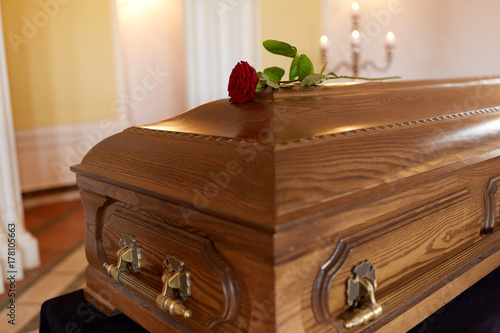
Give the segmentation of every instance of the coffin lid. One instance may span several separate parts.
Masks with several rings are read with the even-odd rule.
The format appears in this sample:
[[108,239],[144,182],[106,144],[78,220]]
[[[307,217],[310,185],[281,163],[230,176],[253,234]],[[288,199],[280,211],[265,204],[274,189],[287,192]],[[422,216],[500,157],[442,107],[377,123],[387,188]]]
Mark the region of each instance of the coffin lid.
[[225,99],[208,103],[169,119],[148,125],[132,127],[97,144],[73,170],[79,174],[181,204],[182,209],[192,209],[272,231],[288,222],[309,216],[326,206],[340,206],[350,198],[354,200],[361,192],[380,193],[411,177],[422,177],[426,173],[453,170],[500,155],[500,78],[476,78],[471,79],[337,83],[316,87],[269,90],[257,95],[253,101],[237,105]]

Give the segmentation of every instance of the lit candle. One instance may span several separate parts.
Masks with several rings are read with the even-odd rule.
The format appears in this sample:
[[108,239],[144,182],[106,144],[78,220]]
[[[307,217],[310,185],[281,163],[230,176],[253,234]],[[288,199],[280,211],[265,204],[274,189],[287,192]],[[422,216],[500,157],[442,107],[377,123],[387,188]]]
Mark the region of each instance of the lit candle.
[[328,44],[328,37],[326,35],[322,35],[320,39],[321,47],[322,50],[325,50],[327,48]]
[[352,41],[353,45],[359,45],[360,34],[358,30],[353,30],[351,36]]
[[359,6],[358,2],[353,2],[352,5],[352,16],[354,17],[358,17],[359,15]]
[[391,46],[393,46],[395,42],[395,36],[393,32],[388,32],[386,36],[386,45]]

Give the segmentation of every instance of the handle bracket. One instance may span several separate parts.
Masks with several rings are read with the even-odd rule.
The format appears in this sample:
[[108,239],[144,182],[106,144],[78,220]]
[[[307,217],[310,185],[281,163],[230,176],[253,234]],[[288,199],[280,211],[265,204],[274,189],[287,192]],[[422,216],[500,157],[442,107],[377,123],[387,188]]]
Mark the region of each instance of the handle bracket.
[[156,305],[162,310],[171,314],[183,316],[185,318],[189,318],[192,316],[192,312],[186,308],[183,302],[191,295],[191,279],[189,270],[185,269],[185,263],[181,260],[173,256],[168,255],[163,262],[163,273],[161,279],[163,286],[162,292],[158,296],[156,300]]
[[374,266],[368,261],[364,261],[354,268],[354,276],[349,278],[347,282],[347,302],[351,309],[342,316],[344,320],[344,325],[347,329],[365,324],[380,317],[382,313],[382,307],[376,302],[375,295],[375,291],[377,287],[376,270]]
[[138,273],[141,266],[141,253],[140,249],[136,244],[136,240],[131,234],[122,235],[122,237],[119,241],[119,245],[120,247],[117,253],[118,260],[116,265],[112,264],[104,263],[103,266],[106,270],[109,276],[113,278],[115,281],[120,282],[120,274],[125,271],[129,272]]

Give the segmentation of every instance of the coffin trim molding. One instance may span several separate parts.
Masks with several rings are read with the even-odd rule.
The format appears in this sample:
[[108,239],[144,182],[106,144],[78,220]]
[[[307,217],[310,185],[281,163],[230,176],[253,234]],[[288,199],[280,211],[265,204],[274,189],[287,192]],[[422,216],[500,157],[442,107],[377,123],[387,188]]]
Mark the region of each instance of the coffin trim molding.
[[[409,210],[404,213],[388,219],[372,228],[363,229],[340,239],[336,248],[331,256],[321,267],[314,281],[312,293],[312,307],[317,321],[321,324],[331,323],[335,328],[339,321],[330,314],[329,298],[330,290],[333,280],[343,267],[353,250],[365,243],[380,237],[381,235],[402,227],[424,217],[435,213],[440,210],[468,199],[470,195],[467,189],[462,189],[418,207]],[[362,258],[369,261],[371,258]]]
[[495,221],[498,216],[498,202],[500,202],[500,198],[497,198],[497,191],[500,185],[500,176],[490,179],[487,187],[484,193],[485,209],[485,217],[482,230],[481,231],[482,234],[485,234],[493,232]]

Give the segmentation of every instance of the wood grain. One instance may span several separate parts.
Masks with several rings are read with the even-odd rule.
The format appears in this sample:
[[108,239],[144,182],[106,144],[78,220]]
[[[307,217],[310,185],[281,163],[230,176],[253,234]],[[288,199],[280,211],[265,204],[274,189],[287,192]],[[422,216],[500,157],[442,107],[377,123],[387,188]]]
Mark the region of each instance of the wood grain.
[[325,322],[329,319],[338,317],[347,310],[344,287],[347,280],[352,275],[351,268],[364,260],[368,259],[377,268],[377,278],[380,282],[377,289],[377,294],[382,295],[389,290],[395,290],[402,284],[425,271],[433,270],[433,265],[438,264],[437,257],[443,261],[474,243],[479,237],[479,231],[481,227],[481,214],[474,214],[474,204],[467,192],[462,190],[401,214],[388,220],[376,223],[375,227],[364,229],[341,239],[332,257],[323,265],[316,279],[316,285],[313,291],[313,308],[319,322]]
[[[197,283],[196,302],[192,299],[186,303],[195,303],[193,320],[198,324],[185,324],[183,328],[194,327],[196,331],[213,331],[208,326],[215,324],[218,332],[246,332],[251,324],[259,327],[258,331],[266,332],[275,328],[273,316],[269,312],[268,304],[273,296],[272,283],[273,279],[272,250],[272,234],[268,234],[200,213],[193,213],[186,221],[183,214],[184,207],[148,196],[120,187],[104,183],[79,175],[78,182],[82,190],[82,199],[87,203],[88,217],[99,216],[99,221],[92,223],[107,231],[99,240],[102,256],[93,244],[97,241],[89,242],[89,262],[96,262],[88,272],[86,293],[90,302],[110,313],[115,307],[153,332],[165,331],[167,327],[179,325],[179,321],[156,309],[154,304],[149,303],[126,288],[120,285],[106,275],[101,263],[116,260],[117,240],[125,232],[147,234],[144,241],[147,255],[146,268],[141,274],[155,290],[160,288],[157,278],[161,271],[161,263],[151,264],[151,258],[161,259],[164,252],[172,248],[171,236],[158,239],[167,230],[176,230],[175,239],[180,240],[179,234],[185,234],[188,230],[190,235],[184,243],[189,243],[189,239],[202,238],[204,243],[211,242],[223,261],[234,267],[234,279],[241,286],[237,301],[240,305],[221,301],[226,293],[230,294],[235,292],[235,287],[229,283],[224,292],[220,286],[213,287],[209,280],[200,279],[200,273],[196,279]],[[186,245],[175,243],[175,252],[182,250],[188,255],[179,254],[180,257],[193,258],[190,262],[209,261],[211,254],[203,255],[203,251],[198,250],[186,252]],[[116,214],[117,208],[135,216],[134,222],[129,225]],[[151,314],[137,312],[131,304],[146,304]],[[210,311],[210,307],[204,308],[204,304],[211,305],[214,310],[213,292],[219,300],[217,311]],[[232,321],[218,324],[219,318],[214,321],[212,316],[222,314],[222,317]],[[90,189],[102,193],[104,197],[89,193]],[[210,276],[209,269],[205,267],[205,276]],[[87,230],[95,234],[95,226]],[[224,277],[216,274],[216,281]],[[254,291],[249,295],[249,289]],[[158,231],[157,227],[165,230]]]
[[[447,301],[465,289],[448,287],[459,283],[467,287],[496,267],[481,264],[498,256],[500,201],[497,191],[500,174],[500,78],[465,79],[343,84],[265,92],[252,102],[236,105],[224,100],[212,102],[158,123],[130,128],[97,144],[86,156],[80,165],[74,166],[86,211],[87,298],[110,313],[117,308],[151,331],[244,332],[346,332],[339,317],[346,311],[345,286],[354,266],[364,260],[370,260],[376,267],[379,279],[376,297],[384,306],[382,318],[351,332],[393,330],[402,318],[410,318],[413,310],[427,316],[443,304],[442,295]],[[124,232],[134,234],[147,253],[140,280],[152,288],[160,290],[161,261],[167,253],[185,259],[193,273],[193,296],[186,302],[193,310],[193,318],[187,321],[164,314],[149,301],[109,278],[102,268],[102,263],[116,260],[117,241]]]
[[[176,228],[158,224],[156,221],[127,210],[121,206],[116,206],[109,216],[102,216],[107,221],[103,226],[102,234],[104,235],[102,243],[106,253],[106,263],[117,263],[116,252],[119,248],[118,242],[122,235],[131,234],[137,239],[137,245],[141,248],[142,260],[142,268],[136,276],[138,282],[149,286],[157,290],[155,298],[161,291],[163,286],[160,279],[162,275],[162,263],[167,255],[173,255],[184,261],[191,275],[192,283],[192,294],[184,304],[195,313],[196,317],[187,321],[187,327],[193,321],[214,330],[224,321],[234,321],[240,311],[240,289],[237,281],[232,271],[219,256],[208,239],[191,234]],[[201,327],[193,326],[193,330]]]
[[126,184],[137,191],[174,201],[180,201],[192,208],[243,224],[270,229],[291,222],[279,218],[324,202],[381,185],[423,175],[428,171],[449,166],[458,167],[462,161],[473,158],[484,160],[490,151],[500,156],[500,81],[493,79],[397,83],[374,83],[349,86],[338,85],[308,89],[306,94],[300,89],[273,92],[273,99],[235,105],[223,100],[209,103],[167,120],[149,125],[133,127],[96,145],[74,170],[109,183]]

